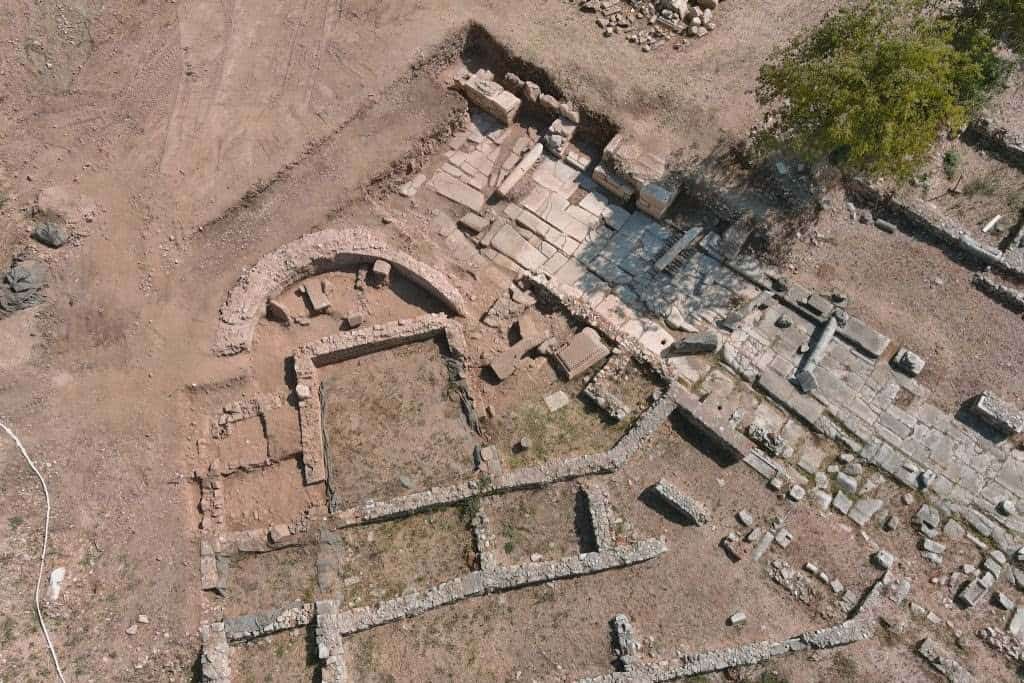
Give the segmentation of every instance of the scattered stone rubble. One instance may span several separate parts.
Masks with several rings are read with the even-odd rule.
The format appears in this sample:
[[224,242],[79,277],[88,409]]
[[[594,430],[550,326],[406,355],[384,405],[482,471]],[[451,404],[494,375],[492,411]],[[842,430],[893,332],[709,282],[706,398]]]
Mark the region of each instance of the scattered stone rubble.
[[644,52],[650,52],[670,42],[678,49],[685,45],[687,39],[697,39],[705,36],[716,28],[713,12],[718,6],[720,0],[582,0],[579,6],[582,11],[597,15],[596,22],[606,38],[621,34],[625,36],[628,42],[638,45]]
[[612,351],[612,355],[604,365],[593,377],[584,389],[583,394],[602,410],[612,421],[619,422],[627,418],[631,411],[622,399],[617,395],[619,383],[633,359],[617,348]]

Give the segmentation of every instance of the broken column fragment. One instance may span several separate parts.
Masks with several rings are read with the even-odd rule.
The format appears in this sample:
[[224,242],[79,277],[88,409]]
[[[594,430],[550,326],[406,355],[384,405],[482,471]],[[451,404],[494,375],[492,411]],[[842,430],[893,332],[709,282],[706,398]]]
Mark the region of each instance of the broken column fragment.
[[700,333],[687,335],[670,345],[662,352],[662,356],[709,354],[715,354],[721,346],[721,336],[713,330]]
[[814,371],[825,357],[829,346],[840,326],[842,317],[839,312],[835,312],[829,318],[825,326],[805,360],[802,366],[795,376],[794,381],[798,388],[804,393],[808,393],[817,387],[817,382],[814,376]]
[[673,509],[699,527],[709,522],[709,518],[704,506],[684,494],[666,480],[662,479],[652,487],[653,492]]

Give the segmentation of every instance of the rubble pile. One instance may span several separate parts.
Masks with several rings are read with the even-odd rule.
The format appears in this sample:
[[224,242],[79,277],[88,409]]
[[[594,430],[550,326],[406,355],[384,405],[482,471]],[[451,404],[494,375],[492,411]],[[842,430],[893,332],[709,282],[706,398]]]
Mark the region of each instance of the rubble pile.
[[674,40],[676,50],[686,44],[686,40],[702,38],[715,29],[714,13],[720,4],[720,0],[583,0],[579,6],[581,11],[597,15],[596,22],[605,37],[624,35],[629,42],[638,46],[646,53]]

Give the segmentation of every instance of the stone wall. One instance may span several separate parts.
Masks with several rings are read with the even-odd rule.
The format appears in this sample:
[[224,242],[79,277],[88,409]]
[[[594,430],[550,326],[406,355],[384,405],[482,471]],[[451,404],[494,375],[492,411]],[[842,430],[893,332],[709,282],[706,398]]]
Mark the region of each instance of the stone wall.
[[315,604],[316,614],[316,638],[318,657],[321,663],[320,678],[321,683],[348,683],[350,679],[345,661],[343,639],[338,626],[338,618],[337,603],[332,601],[319,601]]
[[942,215],[928,205],[925,201],[915,198],[888,194],[878,187],[860,179],[852,179],[847,182],[847,188],[851,195],[872,206],[880,208],[902,223],[914,229],[919,230],[958,250],[967,256],[983,264],[997,269],[1019,278],[1024,278],[1024,267],[1013,259],[1008,259],[1002,250],[979,243],[958,223]]
[[[293,354],[298,404],[304,480],[307,485],[323,481],[327,478],[325,442],[322,423],[323,404],[317,368],[330,364],[443,335],[450,351],[457,362],[461,363],[466,354],[465,339],[460,325],[443,314],[430,314],[420,317],[389,322],[332,335],[300,347]],[[472,398],[467,396],[468,403],[472,407]]]
[[[221,626],[228,642],[245,641],[308,625],[320,614],[325,615],[324,642],[330,644],[337,639],[400,620],[417,616],[433,609],[485,594],[507,591],[556,580],[570,579],[642,563],[655,558],[667,551],[665,543],[658,539],[647,539],[634,544],[603,552],[587,553],[550,561],[528,563],[476,571],[425,590],[409,593],[371,606],[339,611],[337,602],[297,603],[289,607],[226,619]],[[328,645],[329,655],[335,651]]]
[[577,679],[576,683],[618,683],[623,682],[646,683],[677,680],[743,666],[758,665],[777,657],[845,646],[874,637],[880,611],[901,605],[907,593],[902,588],[908,582],[899,580],[888,571],[868,592],[861,604],[854,609],[850,619],[829,627],[808,631],[781,641],[763,641],[689,654],[673,659],[647,663],[631,661],[628,671]]
[[262,258],[242,275],[220,310],[220,320],[214,344],[214,352],[220,355],[233,355],[249,350],[257,323],[264,316],[267,302],[289,286],[308,277],[354,265],[382,260],[389,262],[396,271],[434,296],[455,314],[464,316],[467,310],[463,296],[442,273],[389,246],[386,241],[364,229],[329,229],[307,235],[278,249]]
[[201,680],[205,683],[229,683],[231,679],[231,672],[229,649],[224,623],[213,623],[211,624],[203,624],[200,629],[200,635],[202,642],[202,652],[200,660]]
[[612,518],[608,491],[602,487],[592,483],[587,483],[581,486],[581,490],[586,499],[594,535],[598,551],[605,551],[615,547],[615,539],[612,527]]

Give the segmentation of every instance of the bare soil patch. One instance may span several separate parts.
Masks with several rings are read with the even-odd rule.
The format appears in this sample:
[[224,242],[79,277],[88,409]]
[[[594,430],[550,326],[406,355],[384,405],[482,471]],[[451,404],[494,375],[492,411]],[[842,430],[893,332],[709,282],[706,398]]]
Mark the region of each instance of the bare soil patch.
[[276,608],[299,601],[312,601],[316,594],[316,568],[317,550],[315,546],[303,546],[256,554],[243,554],[232,560],[228,575],[227,595],[223,602],[227,616],[236,616]]
[[441,342],[428,340],[365,356],[322,368],[322,389],[331,487],[339,505],[348,507],[370,498],[388,498],[412,489],[419,490],[463,478],[473,471],[473,450],[477,440],[466,421],[458,398],[451,390]]
[[550,560],[578,554],[584,550],[594,550],[591,542],[584,548],[584,541],[590,535],[588,515],[575,485],[567,484],[548,487],[542,490],[518,492],[486,499],[482,507],[488,518],[495,549],[496,560],[501,564],[515,564],[543,559]]
[[232,648],[231,659],[233,679],[245,683],[272,683],[278,681],[297,681],[307,682],[316,680],[319,663],[315,641],[311,628],[303,628],[276,634],[256,641],[244,643]]
[[323,485],[304,486],[301,464],[297,459],[290,459],[271,466],[248,472],[239,472],[223,479],[225,507],[225,522],[229,530],[239,530],[295,521],[308,508],[326,503]]
[[465,574],[473,569],[472,536],[467,527],[468,521],[459,508],[448,508],[399,520],[340,531],[344,550],[344,585],[335,596],[344,604],[354,607],[374,604],[412,590],[422,590]]

